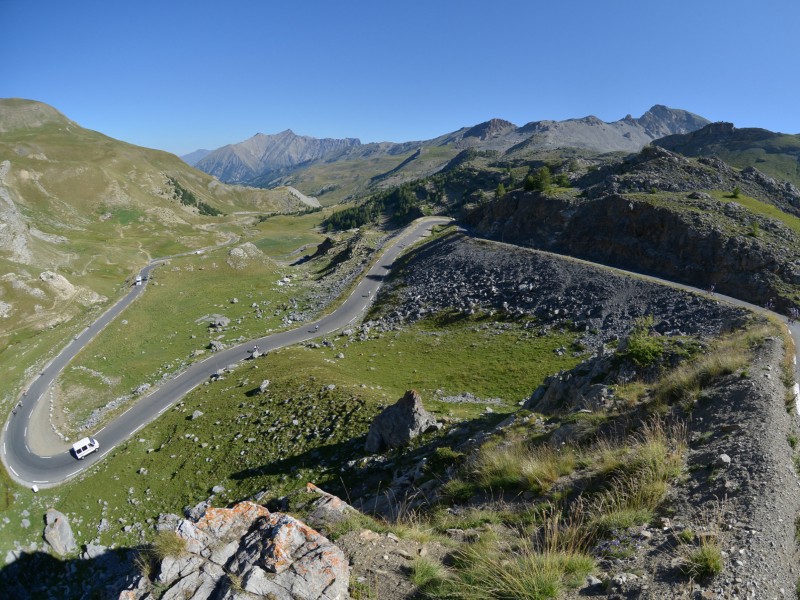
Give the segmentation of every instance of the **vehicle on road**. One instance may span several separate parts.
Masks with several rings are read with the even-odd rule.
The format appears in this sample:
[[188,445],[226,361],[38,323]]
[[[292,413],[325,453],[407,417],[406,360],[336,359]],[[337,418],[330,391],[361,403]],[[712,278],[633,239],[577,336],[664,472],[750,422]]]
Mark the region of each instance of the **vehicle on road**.
[[95,438],[89,437],[85,437],[72,445],[72,450],[76,458],[80,460],[89,454],[99,450],[99,444]]
[[138,286],[142,285],[142,283],[143,279],[141,275],[137,275],[135,279],[135,285]]

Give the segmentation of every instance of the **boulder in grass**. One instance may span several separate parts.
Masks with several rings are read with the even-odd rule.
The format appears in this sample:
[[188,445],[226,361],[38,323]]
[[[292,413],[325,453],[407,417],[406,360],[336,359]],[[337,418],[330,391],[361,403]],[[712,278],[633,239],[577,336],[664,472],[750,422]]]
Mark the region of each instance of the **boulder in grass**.
[[57,554],[64,556],[76,550],[77,548],[73,533],[67,518],[64,514],[52,508],[46,511],[45,520],[46,524],[44,532],[44,538]]
[[433,415],[424,409],[419,393],[415,390],[410,390],[395,404],[388,407],[376,417],[370,427],[365,444],[365,450],[370,453],[377,453],[387,449],[399,448],[407,444],[410,440],[424,432],[440,427]]

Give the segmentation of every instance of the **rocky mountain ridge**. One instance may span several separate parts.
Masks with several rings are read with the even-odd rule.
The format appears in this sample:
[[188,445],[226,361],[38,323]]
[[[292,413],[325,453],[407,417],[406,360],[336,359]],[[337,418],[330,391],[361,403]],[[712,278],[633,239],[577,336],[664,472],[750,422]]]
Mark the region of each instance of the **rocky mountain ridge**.
[[[638,151],[645,145],[662,136],[693,131],[707,124],[708,120],[687,111],[655,105],[637,119],[629,115],[618,121],[607,123],[593,116],[562,121],[535,121],[520,127],[501,119],[494,119],[428,140],[399,143],[386,142],[363,144],[357,139],[330,140],[296,135],[289,130],[273,135],[258,134],[246,141],[225,146],[212,152],[196,163],[196,167],[226,182],[260,185],[268,185],[279,176],[284,177],[313,165],[357,161],[369,158],[397,156],[397,167],[407,158],[406,154],[424,148],[451,148],[456,151],[471,148],[504,152],[528,152],[567,147],[583,149],[598,153]],[[438,168],[443,167],[451,157],[447,156],[440,161]],[[191,160],[187,154],[184,160]]]
[[736,128],[732,123],[716,122],[695,131],[669,135],[655,141],[655,145],[691,157],[708,157],[715,156],[734,166],[742,169],[755,167],[771,176],[789,181],[795,185],[800,185],[800,134],[793,135],[773,132],[758,128]]
[[349,148],[361,145],[360,141],[352,138],[342,139],[325,138],[321,139],[305,136],[299,136],[288,129],[277,134],[267,135],[260,133],[240,143],[228,145],[210,152],[195,163],[195,167],[227,183],[247,183],[259,178],[268,177],[271,173],[296,167],[304,163],[321,159]]

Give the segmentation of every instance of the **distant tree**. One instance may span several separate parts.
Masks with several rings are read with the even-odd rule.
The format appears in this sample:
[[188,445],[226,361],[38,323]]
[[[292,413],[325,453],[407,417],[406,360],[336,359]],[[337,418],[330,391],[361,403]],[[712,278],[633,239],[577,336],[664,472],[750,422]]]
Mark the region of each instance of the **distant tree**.
[[565,188],[571,187],[571,183],[569,177],[566,173],[559,173],[555,178],[555,182],[557,186]]
[[524,178],[523,186],[525,191],[532,191],[536,190],[536,180],[533,175],[529,175]]
[[551,170],[547,166],[543,166],[536,170],[535,176],[537,185],[536,189],[541,192],[546,192],[550,187],[552,183],[551,174]]
[[731,194],[731,197],[734,198],[739,198],[741,191],[739,186],[735,186]]
[[536,191],[545,192],[550,188],[552,181],[551,170],[546,166],[542,166],[533,173],[528,175],[525,179],[523,184],[525,191]]
[[506,189],[503,183],[499,183],[495,191],[495,198],[502,198],[506,193]]

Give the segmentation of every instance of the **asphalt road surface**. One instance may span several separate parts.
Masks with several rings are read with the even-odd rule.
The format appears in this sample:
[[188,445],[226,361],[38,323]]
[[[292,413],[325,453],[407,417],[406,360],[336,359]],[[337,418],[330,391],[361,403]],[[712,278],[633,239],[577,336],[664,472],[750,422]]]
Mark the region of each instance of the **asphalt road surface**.
[[[432,226],[452,222],[445,218],[426,218],[412,224],[388,246],[378,261],[363,277],[347,299],[333,312],[315,322],[287,331],[255,339],[217,353],[193,365],[140,400],[94,435],[100,445],[100,451],[79,461],[66,449],[52,456],[40,456],[30,450],[28,443],[28,428],[35,425],[31,418],[34,407],[64,367],[98,332],[121,313],[144,289],[152,269],[166,258],[153,262],[141,271],[145,285],[133,287],[127,295],[75,338],[43,371],[24,394],[3,428],[0,456],[14,479],[23,484],[51,487],[64,482],[101,460],[115,447],[167,410],[189,392],[220,370],[249,358],[255,344],[264,352],[303,342],[345,328],[356,321],[364,312],[397,258],[407,246],[428,235]],[[702,294],[708,292],[693,287],[623,270],[612,269],[619,272]],[[760,312],[769,312],[763,308],[731,297],[714,294],[717,299]],[[800,324],[787,325],[796,345],[800,348]],[[795,384],[795,402],[800,413],[800,389]]]
[[29,446],[29,428],[43,425],[31,417],[37,402],[44,402],[44,395],[67,364],[107,325],[111,322],[144,291],[151,272],[158,265],[174,256],[151,261],[140,273],[144,281],[142,285],[133,285],[129,293],[71,341],[67,347],[43,369],[39,376],[24,392],[5,425],[1,436],[0,457],[14,479],[27,486],[50,487],[60,484],[100,461],[116,446],[163,413],[190,391],[207,380],[219,370],[249,358],[254,345],[262,352],[300,343],[347,327],[362,315],[390,270],[395,260],[405,247],[429,235],[432,226],[450,223],[450,218],[430,217],[414,222],[390,243],[376,263],[369,269],[343,304],[330,314],[314,322],[295,329],[252,340],[213,354],[208,358],[191,366],[138,401],[125,412],[92,436],[99,442],[100,450],[78,461],[66,447],[52,456],[37,455]]

